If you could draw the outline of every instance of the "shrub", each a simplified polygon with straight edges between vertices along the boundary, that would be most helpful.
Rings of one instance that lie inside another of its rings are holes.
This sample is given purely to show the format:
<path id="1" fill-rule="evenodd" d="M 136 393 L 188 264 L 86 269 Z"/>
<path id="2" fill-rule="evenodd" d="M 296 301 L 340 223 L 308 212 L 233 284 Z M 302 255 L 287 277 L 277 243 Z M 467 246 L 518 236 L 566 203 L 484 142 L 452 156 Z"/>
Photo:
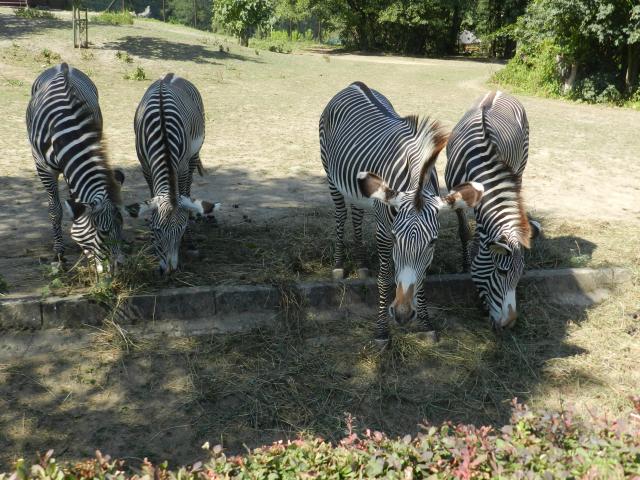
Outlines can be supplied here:
<path id="1" fill-rule="evenodd" d="M 5 293 L 9 291 L 9 286 L 8 284 L 0 274 L 0 294 L 3 293 Z"/>
<path id="2" fill-rule="evenodd" d="M 131 13 L 124 11 L 126 12 L 103 12 L 93 17 L 92 16 L 92 21 L 99 24 L 110 25 L 129 25 L 133 24 L 133 17 Z"/>
<path id="3" fill-rule="evenodd" d="M 618 104 L 622 102 L 623 96 L 615 85 L 616 80 L 613 75 L 602 73 L 597 73 L 583 78 L 576 82 L 573 91 L 569 92 L 569 97 L 574 99 L 581 100 L 591 103 L 614 103 Z"/>
<path id="4" fill-rule="evenodd" d="M 513 59 L 504 68 L 495 74 L 493 79 L 496 83 L 510 85 L 521 91 L 529 93 L 553 96 L 561 94 L 561 80 L 559 76 L 556 58 L 559 52 L 559 48 L 550 42 L 545 42 L 537 53 L 526 54 L 519 50 Z"/>
<path id="5" fill-rule="evenodd" d="M 28 19 L 39 18 L 54 19 L 55 17 L 51 12 L 40 10 L 36 8 L 19 8 L 15 10 L 15 15 L 22 18 L 30 18 Z"/>
<path id="6" fill-rule="evenodd" d="M 37 61 L 42 61 L 48 64 L 56 63 L 61 60 L 61 55 L 46 48 L 40 52 L 36 58 Z"/>
<path id="7" fill-rule="evenodd" d="M 133 57 L 132 57 L 126 52 L 117 51 L 115 55 L 117 59 L 121 60 L 125 63 L 133 63 Z"/>
<path id="8" fill-rule="evenodd" d="M 613 422 L 606 417 L 594 416 L 587 422 L 574 419 L 570 411 L 534 414 L 524 406 L 514 401 L 511 422 L 499 430 L 490 427 L 445 423 L 439 426 L 425 425 L 422 432 L 413 438 L 408 435 L 401 439 L 391 439 L 379 432 L 366 431 L 361 436 L 349 430 L 347 437 L 335 445 L 319 438 L 302 438 L 255 449 L 245 455 L 227 456 L 220 445 L 211 448 L 207 441 L 203 447 L 209 454 L 209 459 L 175 471 L 169 471 L 166 462 L 155 466 L 145 459 L 135 478 L 189 479 L 259 479 L 338 478 L 345 479 L 378 478 L 396 479 L 449 478 L 477 479 L 500 478 L 637 478 L 640 472 L 640 415 L 631 414 L 631 418 Z M 97 451 L 94 459 L 64 466 L 57 464 L 50 450 L 33 465 L 20 458 L 11 474 L 0 474 L 0 478 L 37 479 L 132 478 L 131 472 L 121 460 L 113 460 Z M 635 407 L 640 413 L 640 398 L 635 397 Z"/>
<path id="9" fill-rule="evenodd" d="M 126 73 L 123 78 L 127 80 L 132 80 L 141 81 L 146 79 L 146 73 L 142 66 L 137 66 L 135 70 L 131 72 Z"/>

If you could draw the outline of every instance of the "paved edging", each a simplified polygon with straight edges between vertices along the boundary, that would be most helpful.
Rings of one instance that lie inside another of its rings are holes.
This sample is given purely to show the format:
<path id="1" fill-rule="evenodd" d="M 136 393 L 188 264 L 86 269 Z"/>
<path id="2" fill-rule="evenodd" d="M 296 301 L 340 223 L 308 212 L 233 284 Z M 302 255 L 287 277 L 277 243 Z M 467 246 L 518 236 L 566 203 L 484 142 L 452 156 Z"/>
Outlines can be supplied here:
<path id="1" fill-rule="evenodd" d="M 311 282 L 298 284 L 285 290 L 272 286 L 260 285 L 175 288 L 131 297 L 116 312 L 120 324 L 136 324 L 148 322 L 164 322 L 205 321 L 215 330 L 241 330 L 256 324 L 251 318 L 268 315 L 271 319 L 293 296 L 298 303 L 314 308 L 334 308 L 355 302 L 373 305 L 377 303 L 376 279 L 356 279 L 340 282 Z M 101 324 L 108 313 L 108 308 L 92 299 L 77 295 L 65 297 L 5 297 L 0 300 L 0 330 L 68 328 Z M 528 271 L 520 282 L 519 290 L 542 296 L 552 303 L 586 305 L 600 301 L 612 291 L 631 281 L 631 271 L 621 268 L 569 269 Z M 476 294 L 470 278 L 467 274 L 430 275 L 426 281 L 427 294 L 430 302 L 436 304 L 476 304 Z"/>

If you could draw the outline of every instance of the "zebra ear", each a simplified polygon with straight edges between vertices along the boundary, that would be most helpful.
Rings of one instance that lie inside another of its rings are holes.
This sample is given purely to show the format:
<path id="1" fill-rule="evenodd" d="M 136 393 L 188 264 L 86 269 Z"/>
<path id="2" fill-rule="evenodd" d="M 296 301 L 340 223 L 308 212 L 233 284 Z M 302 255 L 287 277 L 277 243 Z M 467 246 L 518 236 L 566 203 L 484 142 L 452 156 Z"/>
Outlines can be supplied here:
<path id="1" fill-rule="evenodd" d="M 72 199 L 67 199 L 69 200 L 65 200 L 64 205 L 65 210 L 70 217 L 76 220 L 85 212 L 86 208 L 85 204 L 79 203 Z"/>
<path id="2" fill-rule="evenodd" d="M 120 169 L 115 168 L 113 171 L 114 178 L 117 183 L 121 186 L 122 186 L 125 180 L 125 176 L 124 172 Z"/>
<path id="3" fill-rule="evenodd" d="M 375 199 L 398 209 L 401 197 L 401 192 L 397 192 L 393 190 L 384 182 L 380 176 L 370 172 L 359 172 L 357 176 L 357 180 L 360 191 L 367 198 Z"/>
<path id="4" fill-rule="evenodd" d="M 150 211 L 157 209 L 158 205 L 156 197 L 141 203 L 136 203 L 128 205 L 125 208 L 126 212 L 132 217 L 137 218 L 145 214 Z"/>
<path id="5" fill-rule="evenodd" d="M 484 194 L 484 189 L 483 185 L 477 182 L 465 182 L 454 187 L 442 200 L 441 208 L 449 208 L 455 210 L 469 208 L 473 208 L 479 204 Z"/>
<path id="6" fill-rule="evenodd" d="M 537 221 L 533 220 L 529 220 L 530 229 L 531 233 L 530 237 L 531 239 L 535 239 L 541 235 L 542 235 L 543 230 L 540 223 Z"/>
<path id="7" fill-rule="evenodd" d="M 184 196 L 180 196 L 180 204 L 184 207 L 198 215 L 207 216 L 213 216 L 214 211 L 220 210 L 222 204 L 218 202 L 213 203 L 203 200 L 192 200 L 191 198 Z"/>

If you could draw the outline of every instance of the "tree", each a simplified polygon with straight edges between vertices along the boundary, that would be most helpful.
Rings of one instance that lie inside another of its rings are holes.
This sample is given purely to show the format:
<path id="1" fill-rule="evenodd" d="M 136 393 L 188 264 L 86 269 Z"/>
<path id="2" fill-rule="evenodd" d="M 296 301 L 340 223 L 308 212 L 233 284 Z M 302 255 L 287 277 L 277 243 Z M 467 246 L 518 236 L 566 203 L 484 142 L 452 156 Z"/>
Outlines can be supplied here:
<path id="1" fill-rule="evenodd" d="M 624 93 L 631 94 L 637 87 L 640 46 L 640 9 L 637 0 L 534 0 L 527 9 L 526 13 L 518 22 L 516 33 L 519 43 L 518 49 L 520 56 L 534 57 L 551 43 L 557 48 L 560 71 L 563 63 L 571 68 L 563 69 L 570 73 L 565 83 L 565 91 L 572 91 L 574 81 L 583 86 L 589 97 L 583 97 L 593 101 L 610 100 L 619 101 Z"/>
<path id="2" fill-rule="evenodd" d="M 273 9 L 271 3 L 267 0 L 214 0 L 213 12 L 214 22 L 220 25 L 231 33 L 239 38 L 239 41 L 242 46 L 248 46 L 248 41 L 250 37 L 257 28 L 265 25 L 271 16 Z"/>

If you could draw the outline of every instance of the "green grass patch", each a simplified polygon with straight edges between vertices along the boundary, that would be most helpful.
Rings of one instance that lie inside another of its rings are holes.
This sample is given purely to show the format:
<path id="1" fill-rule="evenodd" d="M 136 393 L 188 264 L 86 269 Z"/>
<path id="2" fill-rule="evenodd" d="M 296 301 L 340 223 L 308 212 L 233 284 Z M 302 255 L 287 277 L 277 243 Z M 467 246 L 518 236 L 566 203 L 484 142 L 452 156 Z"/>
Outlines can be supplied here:
<path id="1" fill-rule="evenodd" d="M 103 12 L 91 18 L 94 23 L 105 25 L 133 25 L 133 17 L 131 13 L 127 12 Z"/>
<path id="2" fill-rule="evenodd" d="M 47 11 L 41 10 L 37 8 L 19 8 L 14 11 L 15 15 L 22 18 L 33 19 L 39 18 L 52 19 L 56 18 L 52 13 Z"/>
<path id="3" fill-rule="evenodd" d="M 317 43 L 313 39 L 311 30 L 308 30 L 304 35 L 294 30 L 290 37 L 286 31 L 273 30 L 268 36 L 260 38 L 251 38 L 249 44 L 250 47 L 260 50 L 266 50 L 277 53 L 289 54 L 295 50 L 299 50 L 313 45 Z"/>

